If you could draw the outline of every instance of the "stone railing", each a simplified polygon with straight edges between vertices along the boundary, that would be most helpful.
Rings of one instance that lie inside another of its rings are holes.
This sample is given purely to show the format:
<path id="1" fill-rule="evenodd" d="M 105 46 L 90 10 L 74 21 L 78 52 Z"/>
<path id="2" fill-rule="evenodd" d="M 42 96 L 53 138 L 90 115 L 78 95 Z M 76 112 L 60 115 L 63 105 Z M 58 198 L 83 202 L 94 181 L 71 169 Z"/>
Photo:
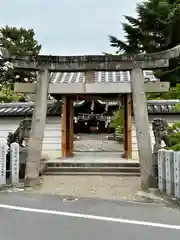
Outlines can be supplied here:
<path id="1" fill-rule="evenodd" d="M 160 149 L 158 152 L 158 186 L 161 193 L 164 193 L 170 196 L 175 197 L 178 199 L 180 199 L 180 152 L 176 152 L 171 150 Z"/>
<path id="2" fill-rule="evenodd" d="M 19 159 L 19 144 L 17 143 L 12 143 L 9 148 L 8 144 L 4 144 L 0 145 L 0 187 L 5 186 L 3 185 L 10 184 L 17 185 L 19 182 L 19 166 L 20 168 Z"/>

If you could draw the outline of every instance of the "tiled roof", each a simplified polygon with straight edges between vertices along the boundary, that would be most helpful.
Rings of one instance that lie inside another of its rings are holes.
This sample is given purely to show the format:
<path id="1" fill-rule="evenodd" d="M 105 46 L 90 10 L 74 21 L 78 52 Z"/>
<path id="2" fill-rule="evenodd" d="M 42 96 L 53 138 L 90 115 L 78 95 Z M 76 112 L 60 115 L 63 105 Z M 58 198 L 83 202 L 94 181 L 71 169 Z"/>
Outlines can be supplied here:
<path id="1" fill-rule="evenodd" d="M 148 110 L 149 114 L 154 114 L 158 113 L 163 114 L 173 113 L 173 108 L 176 104 L 180 104 L 180 100 L 149 100 L 148 103 Z"/>
<path id="2" fill-rule="evenodd" d="M 129 71 L 113 72 L 102 72 L 97 71 L 94 75 L 94 82 L 97 83 L 101 83 L 109 82 L 113 83 L 120 82 L 127 82 L 131 81 L 130 73 Z M 57 73 L 51 73 L 50 80 L 51 83 L 84 83 L 85 81 L 85 74 L 82 72 L 61 72 Z M 155 81 L 157 80 L 154 75 L 153 73 L 154 72 L 149 70 L 143 72 L 145 80 L 146 81 Z"/>
<path id="3" fill-rule="evenodd" d="M 34 108 L 34 103 L 32 102 L 23 103 L 25 102 L 21 103 L 6 103 L 0 104 L 0 116 L 21 116 L 32 115 Z M 58 115 L 60 114 L 58 110 L 55 107 L 54 103 L 49 103 L 48 106 L 47 115 Z"/>
<path id="4" fill-rule="evenodd" d="M 26 103 L 8 103 L 0 104 L 0 116 L 21 116 L 32 115 L 32 113 L 34 109 L 34 104 L 33 102 L 30 102 Z M 178 103 L 180 103 L 180 100 L 148 100 L 148 110 L 149 114 L 172 114 L 173 112 L 173 106 Z M 53 103 L 48 103 L 48 108 L 47 115 L 60 115 L 60 105 Z M 118 103 L 114 101 L 109 104 L 110 105 L 114 105 Z M 180 112 L 178 113 L 175 114 L 180 114 Z"/>

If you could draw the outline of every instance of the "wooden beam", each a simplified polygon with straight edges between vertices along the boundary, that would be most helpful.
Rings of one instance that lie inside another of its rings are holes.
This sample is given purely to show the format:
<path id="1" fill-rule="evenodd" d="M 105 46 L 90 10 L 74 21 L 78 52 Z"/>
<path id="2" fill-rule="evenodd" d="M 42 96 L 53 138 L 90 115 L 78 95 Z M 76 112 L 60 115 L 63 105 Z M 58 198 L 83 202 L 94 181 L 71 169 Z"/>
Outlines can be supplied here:
<path id="1" fill-rule="evenodd" d="M 70 97 L 69 102 L 69 123 L 70 121 L 69 127 L 70 125 L 69 130 L 69 156 L 72 156 L 73 154 L 73 144 L 74 140 L 73 142 L 74 138 L 74 118 L 73 120 L 74 116 L 74 108 L 73 101 Z"/>
<path id="2" fill-rule="evenodd" d="M 127 159 L 131 159 L 132 157 L 132 99 L 131 94 L 125 94 L 124 97 L 124 157 Z"/>
<path id="3" fill-rule="evenodd" d="M 62 153 L 62 157 L 69 157 L 73 155 L 73 132 L 74 134 L 73 127 L 73 102 L 70 96 L 63 96 L 62 101 L 63 102 L 62 107 L 62 124 L 62 137 L 61 142 L 62 146 L 61 149 Z"/>
<path id="4" fill-rule="evenodd" d="M 66 108 L 67 103 L 66 98 L 64 95 L 62 98 L 62 109 L 61 124 L 61 149 L 62 157 L 66 157 L 66 132 L 67 128 L 66 125 L 66 121 L 67 115 L 66 117 L 67 112 L 66 110 L 67 106 Z"/>

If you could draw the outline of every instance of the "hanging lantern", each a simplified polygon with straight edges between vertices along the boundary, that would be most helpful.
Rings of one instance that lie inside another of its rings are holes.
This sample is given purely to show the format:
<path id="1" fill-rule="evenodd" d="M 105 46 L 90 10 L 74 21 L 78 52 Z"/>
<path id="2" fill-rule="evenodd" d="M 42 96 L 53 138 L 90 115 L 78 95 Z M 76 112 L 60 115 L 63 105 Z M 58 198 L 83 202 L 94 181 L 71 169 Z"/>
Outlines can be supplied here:
<path id="1" fill-rule="evenodd" d="M 109 127 L 108 126 L 108 119 L 106 119 L 105 124 L 105 128 Z"/>
<path id="2" fill-rule="evenodd" d="M 78 123 L 78 117 L 74 117 L 74 122 L 77 123 Z"/>
<path id="3" fill-rule="evenodd" d="M 91 111 L 95 111 L 94 110 L 95 103 L 94 100 L 92 100 L 91 109 Z"/>
<path id="4" fill-rule="evenodd" d="M 59 100 L 55 102 L 55 112 L 59 113 L 60 111 L 61 104 Z"/>
<path id="5" fill-rule="evenodd" d="M 106 113 L 108 110 L 109 104 L 110 103 L 106 102 L 105 109 Z"/>

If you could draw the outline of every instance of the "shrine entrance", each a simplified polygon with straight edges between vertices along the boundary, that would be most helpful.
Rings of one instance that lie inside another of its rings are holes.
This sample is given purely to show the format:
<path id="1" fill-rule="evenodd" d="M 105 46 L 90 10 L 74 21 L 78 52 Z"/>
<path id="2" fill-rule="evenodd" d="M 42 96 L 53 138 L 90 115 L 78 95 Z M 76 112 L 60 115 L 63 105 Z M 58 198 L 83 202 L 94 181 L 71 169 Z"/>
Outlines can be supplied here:
<path id="1" fill-rule="evenodd" d="M 23 58 L 12 58 L 11 60 L 15 69 L 23 69 L 38 72 L 37 79 L 37 83 L 15 83 L 15 92 L 24 93 L 35 93 L 36 97 L 35 110 L 33 114 L 31 135 L 28 147 L 27 170 L 29 179 L 36 178 L 37 174 L 37 164 L 33 166 L 34 161 L 40 161 L 41 156 L 42 144 L 46 122 L 47 104 L 47 98 L 48 94 L 53 95 L 58 95 L 62 102 L 62 115 L 60 121 L 62 131 L 61 136 L 61 151 L 59 155 L 65 158 L 73 156 L 74 150 L 74 108 L 73 103 L 78 100 L 85 100 L 83 99 L 77 99 L 77 96 L 93 100 L 113 100 L 122 98 L 124 106 L 124 130 L 123 153 L 123 157 L 127 159 L 132 159 L 132 101 L 133 103 L 133 110 L 136 122 L 136 134 L 135 139 L 138 144 L 138 151 L 140 154 L 140 159 L 151 165 L 152 161 L 151 141 L 149 131 L 149 126 L 145 93 L 148 92 L 166 92 L 169 88 L 169 83 L 165 82 L 161 83 L 152 73 L 149 69 L 157 69 L 167 67 L 169 63 L 167 59 L 155 54 L 151 56 L 147 55 L 135 55 L 131 56 L 127 55 L 111 56 L 69 56 L 65 57 L 61 56 L 39 56 L 36 58 L 31 57 Z M 96 126 L 91 126 L 91 130 L 95 129 Z M 118 155 L 120 162 L 122 158 Z M 151 173 L 147 172 L 148 176 Z"/>
<path id="2" fill-rule="evenodd" d="M 87 152 L 85 153 L 92 152 L 96 152 L 113 153 L 113 152 L 117 153 L 121 153 L 121 157 L 122 156 L 124 152 L 123 149 L 123 141 L 119 142 L 114 139 L 115 138 L 109 137 L 108 139 L 108 134 L 102 133 L 92 133 L 88 134 L 86 133 L 82 133 L 74 137 L 74 149 L 73 153 L 75 154 L 81 152 L 79 153 Z"/>
<path id="3" fill-rule="evenodd" d="M 113 99 L 116 103 L 116 107 L 114 110 L 118 108 L 117 103 L 121 104 L 124 109 L 124 140 L 118 141 L 115 139 L 114 130 L 109 128 L 109 123 L 111 122 L 111 118 L 113 114 L 113 111 L 112 105 L 109 109 L 107 105 L 113 100 L 96 100 L 101 96 L 91 96 L 91 100 L 86 101 L 82 99 L 87 97 L 77 96 L 74 98 L 71 96 L 62 96 L 62 140 L 61 139 L 62 146 L 62 157 L 72 157 L 74 153 L 83 152 L 115 152 L 120 154 L 120 157 L 131 159 L 132 155 L 132 107 L 131 94 L 124 94 L 121 96 L 114 95 Z M 77 101 L 77 98 L 80 99 L 82 100 Z"/>
<path id="4" fill-rule="evenodd" d="M 103 121 L 98 120 L 96 115 L 94 114 L 88 114 L 87 116 L 88 120 L 82 119 L 81 121 L 81 119 L 76 123 L 74 123 L 74 133 L 79 135 L 80 134 L 103 134 L 108 133 L 108 129 L 105 124 L 107 124 Z"/>
<path id="5" fill-rule="evenodd" d="M 109 126 L 111 119 L 113 115 L 121 105 L 121 100 L 112 101 L 112 100 L 85 99 L 86 100 L 78 101 L 74 102 L 74 154 L 86 152 L 85 153 L 91 152 L 96 153 L 103 153 L 101 152 L 110 153 L 119 153 L 121 157 L 124 153 L 123 148 L 123 140 L 119 143 L 115 138 L 115 129 Z"/>
<path id="6" fill-rule="evenodd" d="M 118 109 L 119 105 L 118 105 L 120 101 L 114 101 L 115 108 L 114 106 L 110 106 L 108 105 L 113 105 L 110 101 L 92 100 L 83 100 L 81 101 L 76 101 L 74 104 L 74 133 L 79 135 L 80 134 L 105 134 L 114 133 L 113 129 L 109 129 L 109 121 L 111 118 L 113 114 L 113 109 L 114 111 Z"/>

